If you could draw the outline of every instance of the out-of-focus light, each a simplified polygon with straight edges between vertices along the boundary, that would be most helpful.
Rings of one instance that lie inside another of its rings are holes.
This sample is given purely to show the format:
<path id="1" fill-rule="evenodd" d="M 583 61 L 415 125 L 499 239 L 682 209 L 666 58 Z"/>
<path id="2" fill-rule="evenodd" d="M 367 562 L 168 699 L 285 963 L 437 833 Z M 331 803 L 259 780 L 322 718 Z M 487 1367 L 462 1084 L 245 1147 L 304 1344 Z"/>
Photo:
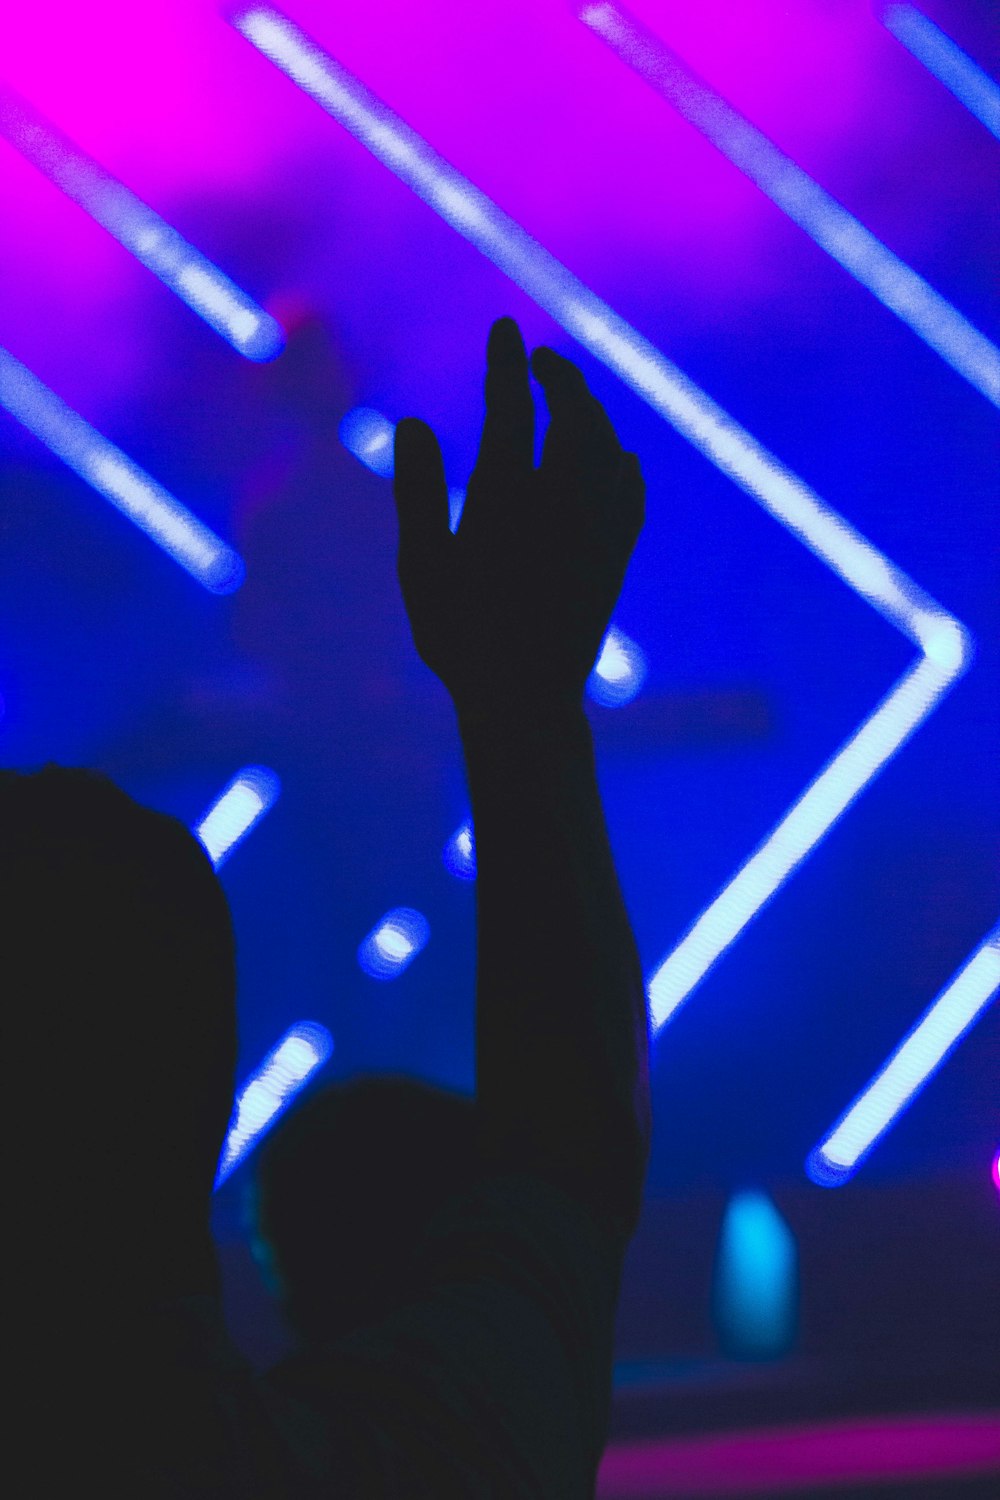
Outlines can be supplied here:
<path id="1" fill-rule="evenodd" d="M 450 873 L 463 880 L 474 880 L 477 874 L 475 840 L 471 820 L 467 820 L 459 828 L 445 846 L 443 853 L 443 862 Z"/>
<path id="2" fill-rule="evenodd" d="M 349 411 L 341 421 L 339 429 L 340 440 L 361 462 L 374 472 L 384 477 L 392 477 L 394 470 L 394 440 L 395 426 L 384 415 L 372 408 L 361 406 Z"/>
<path id="3" fill-rule="evenodd" d="M 882 7 L 882 20 L 887 29 L 975 115 L 996 137 L 1000 140 L 1000 86 L 986 73 L 936 25 L 912 5 L 892 3 Z"/>
<path id="4" fill-rule="evenodd" d="M 908 1107 L 983 1012 L 1000 988 L 1000 925 L 993 930 L 935 1000 L 883 1066 L 806 1161 L 807 1175 L 820 1186 L 837 1186 L 849 1179 L 881 1138 Z"/>
<path id="5" fill-rule="evenodd" d="M 280 353 L 285 343 L 280 324 L 123 184 L 111 176 L 12 90 L 0 87 L 0 134 L 58 187 L 76 202 L 234 348 L 253 361 L 268 361 Z"/>
<path id="6" fill-rule="evenodd" d="M 204 846 L 217 870 L 274 804 L 280 793 L 280 781 L 276 773 L 262 766 L 252 766 L 243 769 L 235 776 L 195 826 L 194 832 Z"/>
<path id="7" fill-rule="evenodd" d="M 650 997 L 655 1025 L 661 1026 L 753 916 L 878 771 L 934 709 L 971 660 L 971 643 L 962 626 L 649 342 L 437 152 L 346 69 L 271 6 L 254 5 L 234 13 L 233 25 L 456 230 L 516 283 L 565 330 L 831 568 L 845 582 L 922 650 L 928 630 L 942 641 L 944 629 L 953 631 L 950 668 L 927 658 L 903 675 L 885 700 L 848 741 L 651 979 Z"/>
<path id="8" fill-rule="evenodd" d="M 333 1037 L 327 1028 L 315 1022 L 299 1022 L 288 1031 L 245 1082 L 237 1096 L 233 1119 L 223 1149 L 215 1183 L 216 1190 L 257 1145 L 313 1074 L 328 1060 L 334 1049 Z"/>
<path id="9" fill-rule="evenodd" d="M 640 691 L 648 673 L 648 668 L 644 654 L 639 646 L 617 627 L 611 626 L 606 634 L 596 664 L 587 682 L 587 691 L 592 700 L 605 707 L 619 707 L 633 700 Z"/>
<path id="10" fill-rule="evenodd" d="M 449 492 L 449 509 L 450 515 L 449 524 L 450 530 L 453 534 L 457 532 L 464 507 L 466 494 L 465 490 L 459 487 L 450 487 Z"/>
<path id="11" fill-rule="evenodd" d="M 58 397 L 9 352 L 0 347 L 0 404 L 96 491 L 101 494 L 208 590 L 219 595 L 233 592 L 243 581 L 245 570 L 241 556 L 194 515 L 185 506 Z"/>
<path id="12" fill-rule="evenodd" d="M 992 1175 L 994 1183 L 1000 1192 L 1000 1151 L 999 1149 L 993 1162 Z"/>
<path id="13" fill-rule="evenodd" d="M 359 966 L 371 977 L 386 980 L 398 977 L 409 965 L 426 944 L 430 934 L 429 924 L 421 913 L 411 908 L 399 907 L 388 912 L 357 948 Z"/>
<path id="14" fill-rule="evenodd" d="M 1000 350 L 959 312 L 766 137 L 693 72 L 662 41 L 618 5 L 608 3 L 578 8 L 579 17 L 615 51 L 618 56 L 698 129 L 814 241 L 995 405 L 1000 406 Z M 912 11 L 910 6 L 893 6 L 891 10 Z"/>
<path id="15" fill-rule="evenodd" d="M 724 1352 L 730 1357 L 740 1359 L 779 1358 L 790 1350 L 795 1340 L 797 1316 L 797 1253 L 793 1235 L 771 1199 L 761 1191 L 745 1191 L 735 1194 L 727 1206 L 722 1223 L 715 1266 L 714 1311 L 716 1330 Z"/>
<path id="16" fill-rule="evenodd" d="M 921 724 L 953 682 L 955 675 L 924 656 L 909 670 L 832 759 L 647 980 L 647 991 L 654 1030 L 660 1030 L 726 949 L 863 790 Z"/>

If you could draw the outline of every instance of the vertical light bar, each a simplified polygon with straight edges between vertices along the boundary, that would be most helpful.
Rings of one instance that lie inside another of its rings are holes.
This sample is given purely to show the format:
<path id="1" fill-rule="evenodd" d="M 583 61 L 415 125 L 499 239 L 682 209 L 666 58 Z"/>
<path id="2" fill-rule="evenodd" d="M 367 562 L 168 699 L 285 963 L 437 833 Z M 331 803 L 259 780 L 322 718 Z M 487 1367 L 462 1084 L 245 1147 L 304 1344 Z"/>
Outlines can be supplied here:
<path id="1" fill-rule="evenodd" d="M 729 1358 L 755 1360 L 776 1359 L 790 1352 L 796 1337 L 798 1289 L 797 1250 L 794 1236 L 771 1198 L 759 1189 L 736 1192 L 727 1205 L 721 1226 L 714 1271 L 713 1304 L 714 1321 L 722 1350 Z"/>
<path id="2" fill-rule="evenodd" d="M 233 1119 L 222 1151 L 215 1184 L 216 1191 L 236 1168 L 251 1152 L 317 1070 L 325 1064 L 334 1050 L 333 1038 L 327 1028 L 315 1022 L 299 1022 L 287 1032 L 244 1083 L 237 1096 Z"/>
<path id="3" fill-rule="evenodd" d="M 649 999 L 661 1026 L 756 912 L 766 902 L 866 784 L 925 719 L 971 662 L 973 647 L 966 629 L 754 438 L 723 409 L 355 78 L 273 7 L 255 5 L 235 12 L 231 21 L 243 34 L 449 224 L 505 273 L 572 336 L 832 569 L 838 576 L 920 648 L 923 657 L 844 746 L 764 844 L 654 975 Z"/>
<path id="4" fill-rule="evenodd" d="M 263 766 L 250 766 L 240 771 L 214 801 L 193 829 L 217 869 L 226 861 L 237 846 L 242 842 L 274 804 L 280 794 L 280 781 L 276 773 Z"/>
<path id="5" fill-rule="evenodd" d="M 838 1186 L 850 1178 L 878 1142 L 913 1101 L 986 1008 L 1000 988 L 1000 925 L 994 928 L 915 1025 L 880 1070 L 806 1160 L 806 1172 L 813 1181 L 822 1186 Z"/>
<path id="6" fill-rule="evenodd" d="M 0 135 L 102 226 L 208 324 L 242 354 L 253 361 L 269 361 L 281 352 L 285 339 L 279 323 L 131 191 L 105 171 L 10 88 L 0 87 Z"/>
<path id="7" fill-rule="evenodd" d="M 979 119 L 994 136 L 1000 139 L 1000 86 L 933 22 L 911 4 L 886 4 L 881 11 L 883 24 L 911 54 L 939 79 L 965 107 Z"/>
<path id="8" fill-rule="evenodd" d="M 118 448 L 99 433 L 6 350 L 0 347 L 0 405 L 113 505 L 208 590 L 219 595 L 233 592 L 242 583 L 245 571 L 241 556 Z"/>
<path id="9" fill-rule="evenodd" d="M 952 305 L 706 83 L 649 30 L 615 3 L 577 5 L 578 17 L 624 61 L 703 134 L 813 240 L 991 402 L 1000 407 L 1000 350 Z"/>

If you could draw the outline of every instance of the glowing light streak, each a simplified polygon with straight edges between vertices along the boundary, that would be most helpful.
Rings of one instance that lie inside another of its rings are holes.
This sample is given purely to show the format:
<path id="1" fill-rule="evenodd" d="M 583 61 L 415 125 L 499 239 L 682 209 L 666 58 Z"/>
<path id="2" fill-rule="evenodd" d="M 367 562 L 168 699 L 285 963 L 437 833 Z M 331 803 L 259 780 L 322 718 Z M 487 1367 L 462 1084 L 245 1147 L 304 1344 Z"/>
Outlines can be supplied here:
<path id="1" fill-rule="evenodd" d="M 459 879 L 470 881 L 475 880 L 477 872 L 474 831 L 471 820 L 466 820 L 456 831 L 445 846 L 442 857 L 446 868 Z"/>
<path id="2" fill-rule="evenodd" d="M 649 995 L 654 1024 L 659 1028 L 866 785 L 932 711 L 971 662 L 974 646 L 965 628 L 743 428 L 729 414 L 378 99 L 360 81 L 271 6 L 253 6 L 234 14 L 233 23 L 243 35 L 336 119 L 447 222 L 516 283 L 558 323 L 920 649 L 922 656 L 845 744 L 651 978 Z M 589 24 L 603 7 L 588 7 Z"/>
<path id="3" fill-rule="evenodd" d="M 280 781 L 276 773 L 262 766 L 250 766 L 237 773 L 199 821 L 193 830 L 206 849 L 216 869 L 220 867 L 272 807 L 280 794 Z"/>
<path id="4" fill-rule="evenodd" d="M 879 1071 L 808 1158 L 805 1170 L 815 1183 L 836 1187 L 850 1178 L 878 1142 L 914 1100 L 987 1007 L 1000 988 L 1000 924 L 988 936 L 922 1016 Z"/>
<path id="5" fill-rule="evenodd" d="M 648 673 L 648 668 L 644 654 L 639 646 L 617 627 L 611 626 L 605 636 L 594 668 L 588 680 L 587 691 L 592 700 L 607 708 L 620 707 L 634 699 L 639 693 Z"/>
<path id="6" fill-rule="evenodd" d="M 993 135 L 1000 139 L 1000 86 L 982 69 L 943 31 L 911 4 L 887 4 L 882 11 L 882 22 L 909 52 L 943 83 L 962 104 L 980 120 Z"/>
<path id="7" fill-rule="evenodd" d="M 281 352 L 285 338 L 279 324 L 208 259 L 123 184 L 116 180 L 9 88 L 0 88 L 0 135 L 92 217 L 232 346 L 253 361 L 270 360 Z"/>
<path id="8" fill-rule="evenodd" d="M 367 467 L 381 476 L 391 478 L 394 471 L 394 441 L 395 425 L 381 413 L 370 407 L 357 407 L 348 412 L 340 423 L 339 434 L 341 442 Z"/>
<path id="9" fill-rule="evenodd" d="M 8 351 L 0 347 L 0 405 L 149 537 L 208 590 L 219 595 L 233 592 L 242 583 L 245 570 L 241 557 L 180 502 L 48 388 Z"/>
<path id="10" fill-rule="evenodd" d="M 328 1029 L 316 1022 L 299 1022 L 288 1031 L 245 1082 L 238 1094 L 233 1118 L 222 1153 L 215 1183 L 216 1190 L 251 1152 L 317 1070 L 329 1059 L 334 1049 L 333 1039 Z"/>
<path id="11" fill-rule="evenodd" d="M 380 922 L 358 946 L 358 963 L 370 977 L 386 980 L 398 977 L 409 965 L 426 944 L 430 934 L 429 923 L 420 912 L 410 908 L 400 907 L 387 912 Z"/>
<path id="12" fill-rule="evenodd" d="M 797 1247 L 790 1229 L 770 1197 L 759 1189 L 735 1193 L 726 1207 L 718 1243 L 714 1279 L 713 1307 L 716 1330 L 725 1353 L 733 1359 L 777 1358 L 787 1353 L 794 1343 L 796 1328 L 797 1278 Z"/>
<path id="13" fill-rule="evenodd" d="M 616 4 L 587 5 L 577 13 L 587 26 L 602 38 L 618 56 L 682 114 L 827 253 L 995 405 L 1000 406 L 1000 350 L 945 299 L 696 74 L 656 36 Z"/>

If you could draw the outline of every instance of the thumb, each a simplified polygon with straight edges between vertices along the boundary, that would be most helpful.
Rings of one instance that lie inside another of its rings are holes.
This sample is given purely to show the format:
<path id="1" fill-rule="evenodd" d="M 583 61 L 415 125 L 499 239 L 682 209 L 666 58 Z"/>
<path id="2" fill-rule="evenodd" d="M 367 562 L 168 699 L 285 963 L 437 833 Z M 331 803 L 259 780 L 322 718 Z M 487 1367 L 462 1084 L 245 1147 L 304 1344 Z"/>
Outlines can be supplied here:
<path id="1" fill-rule="evenodd" d="M 436 544 L 446 535 L 450 535 L 448 493 L 441 450 L 435 434 L 427 424 L 415 418 L 403 418 L 395 427 L 393 492 L 397 510 L 401 545 L 423 547 Z"/>

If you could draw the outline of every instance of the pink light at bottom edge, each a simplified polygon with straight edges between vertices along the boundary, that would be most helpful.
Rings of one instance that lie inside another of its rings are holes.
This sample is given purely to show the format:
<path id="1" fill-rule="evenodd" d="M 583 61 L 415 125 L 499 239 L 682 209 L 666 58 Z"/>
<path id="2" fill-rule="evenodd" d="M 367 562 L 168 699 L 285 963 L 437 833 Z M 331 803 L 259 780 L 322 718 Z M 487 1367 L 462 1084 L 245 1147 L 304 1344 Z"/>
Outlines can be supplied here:
<path id="1" fill-rule="evenodd" d="M 833 1488 L 851 1482 L 1000 1473 L 1000 1411 L 860 1420 L 812 1426 L 727 1433 L 616 1444 L 608 1449 L 599 1470 L 597 1500 L 677 1500 L 681 1497 L 774 1495 L 807 1488 Z"/>

